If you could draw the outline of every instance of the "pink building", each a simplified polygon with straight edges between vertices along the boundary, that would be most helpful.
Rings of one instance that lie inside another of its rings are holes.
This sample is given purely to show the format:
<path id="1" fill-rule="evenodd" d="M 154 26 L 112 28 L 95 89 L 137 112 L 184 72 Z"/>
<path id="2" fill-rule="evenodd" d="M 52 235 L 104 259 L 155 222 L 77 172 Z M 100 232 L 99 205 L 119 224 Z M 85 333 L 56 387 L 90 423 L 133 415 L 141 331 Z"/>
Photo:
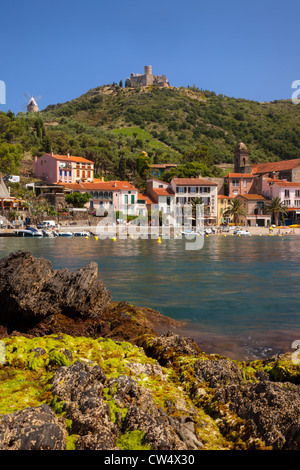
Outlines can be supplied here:
<path id="1" fill-rule="evenodd" d="M 146 197 L 142 196 L 134 186 L 130 182 L 124 181 L 103 181 L 99 180 L 93 183 L 71 183 L 64 184 L 65 192 L 69 193 L 74 192 L 89 193 L 90 199 L 86 206 L 91 209 L 94 209 L 100 215 L 104 212 L 112 209 L 126 213 L 129 215 L 143 215 L 146 210 Z"/>
<path id="2" fill-rule="evenodd" d="M 228 187 L 228 197 L 235 197 L 239 195 L 248 194 L 254 191 L 254 175 L 250 173 L 230 173 L 225 177 L 225 181 L 227 181 Z"/>
<path id="3" fill-rule="evenodd" d="M 92 182 L 94 179 L 94 163 L 91 161 L 81 157 L 66 155 L 56 155 L 52 154 L 45 154 L 40 157 L 35 157 L 34 166 L 34 174 L 35 178 L 39 178 L 49 183 L 65 183 L 88 182 Z"/>
<path id="4" fill-rule="evenodd" d="M 243 216 L 239 215 L 238 218 L 238 223 L 242 223 L 243 225 L 254 226 L 270 226 L 271 222 L 271 217 L 269 214 L 265 214 L 264 209 L 265 204 L 267 200 L 264 196 L 257 194 L 243 194 L 236 197 L 240 200 L 247 215 Z"/>

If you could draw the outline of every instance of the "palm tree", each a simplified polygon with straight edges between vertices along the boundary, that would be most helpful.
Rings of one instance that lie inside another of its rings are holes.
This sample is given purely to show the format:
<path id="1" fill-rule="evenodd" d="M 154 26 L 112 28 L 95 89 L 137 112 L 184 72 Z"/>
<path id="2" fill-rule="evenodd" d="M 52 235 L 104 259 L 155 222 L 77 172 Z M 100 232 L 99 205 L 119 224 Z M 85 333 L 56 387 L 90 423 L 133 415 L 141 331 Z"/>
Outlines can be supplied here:
<path id="1" fill-rule="evenodd" d="M 283 203 L 278 197 L 274 197 L 272 200 L 265 204 L 264 211 L 268 214 L 272 214 L 274 218 L 276 226 L 278 226 L 279 214 L 283 214 L 285 215 L 288 213 L 286 208 Z"/>
<path id="2" fill-rule="evenodd" d="M 237 224 L 237 220 L 238 216 L 241 216 L 246 217 L 247 213 L 242 204 L 243 204 L 241 200 L 236 198 L 231 200 L 230 199 L 229 206 L 231 206 L 227 208 L 224 213 L 224 217 L 233 217 L 235 226 Z"/>

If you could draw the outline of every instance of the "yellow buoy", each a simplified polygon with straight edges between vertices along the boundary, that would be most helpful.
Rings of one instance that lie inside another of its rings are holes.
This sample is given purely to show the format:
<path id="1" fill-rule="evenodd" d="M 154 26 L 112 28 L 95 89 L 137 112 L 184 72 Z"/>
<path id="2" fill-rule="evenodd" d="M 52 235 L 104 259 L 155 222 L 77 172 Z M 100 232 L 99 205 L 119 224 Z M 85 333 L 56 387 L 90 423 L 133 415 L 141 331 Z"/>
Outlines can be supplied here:
<path id="1" fill-rule="evenodd" d="M 98 238 L 99 237 L 95 236 L 95 240 L 98 240 Z"/>
<path id="2" fill-rule="evenodd" d="M 113 241 L 116 241 L 116 238 L 114 236 Z"/>
<path id="3" fill-rule="evenodd" d="M 157 243 L 161 243 L 161 239 L 162 238 L 158 237 Z"/>
<path id="4" fill-rule="evenodd" d="M 86 236 L 85 238 L 88 239 L 90 237 Z"/>

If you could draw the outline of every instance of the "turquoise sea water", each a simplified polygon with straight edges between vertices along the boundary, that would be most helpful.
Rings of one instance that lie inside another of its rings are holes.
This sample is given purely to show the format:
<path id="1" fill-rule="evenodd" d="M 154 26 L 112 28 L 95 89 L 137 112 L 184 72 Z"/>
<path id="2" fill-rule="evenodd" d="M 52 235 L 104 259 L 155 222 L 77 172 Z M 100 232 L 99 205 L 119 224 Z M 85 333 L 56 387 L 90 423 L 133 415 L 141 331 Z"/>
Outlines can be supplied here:
<path id="1" fill-rule="evenodd" d="M 114 300 L 126 300 L 137 305 L 150 307 L 177 320 L 182 320 L 187 323 L 179 332 L 194 338 L 206 352 L 222 354 L 232 358 L 249 360 L 269 356 L 282 351 L 293 351 L 292 342 L 300 339 L 300 321 L 299 317 L 300 297 L 300 237 L 259 237 L 212 236 L 205 238 L 202 250 L 185 250 L 186 240 L 167 239 L 158 244 L 156 240 L 100 240 L 80 238 L 46 238 L 40 239 L 0 238 L 0 258 L 16 250 L 28 250 L 35 256 L 47 258 L 52 262 L 54 268 L 67 268 L 74 270 L 95 260 L 99 267 L 99 276 L 111 291 Z"/>

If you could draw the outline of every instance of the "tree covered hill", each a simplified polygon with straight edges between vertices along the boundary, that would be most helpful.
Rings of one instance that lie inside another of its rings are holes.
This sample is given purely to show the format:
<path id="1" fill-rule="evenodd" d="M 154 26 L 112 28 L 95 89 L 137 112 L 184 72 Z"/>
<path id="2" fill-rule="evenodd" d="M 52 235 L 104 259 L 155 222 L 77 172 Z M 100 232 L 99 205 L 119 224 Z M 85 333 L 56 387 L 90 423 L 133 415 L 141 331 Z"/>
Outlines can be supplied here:
<path id="1" fill-rule="evenodd" d="M 108 179 L 117 178 L 127 178 L 139 185 L 143 185 L 147 163 L 176 163 L 180 165 L 180 175 L 194 176 L 200 173 L 204 176 L 220 176 L 221 172 L 215 165 L 223 163 L 232 164 L 236 143 L 243 141 L 250 150 L 252 163 L 296 158 L 300 158 L 300 106 L 293 104 L 291 100 L 282 100 L 265 103 L 229 97 L 193 87 L 186 87 L 164 89 L 155 87 L 129 88 L 114 84 L 100 86 L 69 102 L 49 106 L 41 112 L 34 114 L 24 114 L 0 113 L 0 172 L 18 171 L 18 161 L 24 153 L 32 156 L 52 151 L 58 154 L 82 155 L 94 161 L 97 175 L 105 175 Z M 4 170 L 2 161 L 6 162 Z M 12 169 L 9 162 L 13 162 Z"/>
<path id="2" fill-rule="evenodd" d="M 65 117 L 94 126 L 110 130 L 123 128 L 125 135 L 125 129 L 133 126 L 146 130 L 151 136 L 183 156 L 200 144 L 207 145 L 216 163 L 233 161 L 233 151 L 237 142 L 242 141 L 250 148 L 253 162 L 295 158 L 300 158 L 300 107 L 293 104 L 291 100 L 281 100 L 268 103 L 263 103 L 242 99 L 232 98 L 196 88 L 173 88 L 165 89 L 154 87 L 147 87 L 135 89 L 114 85 L 98 87 L 78 98 L 67 103 L 50 106 L 41 113 L 48 119 Z"/>

